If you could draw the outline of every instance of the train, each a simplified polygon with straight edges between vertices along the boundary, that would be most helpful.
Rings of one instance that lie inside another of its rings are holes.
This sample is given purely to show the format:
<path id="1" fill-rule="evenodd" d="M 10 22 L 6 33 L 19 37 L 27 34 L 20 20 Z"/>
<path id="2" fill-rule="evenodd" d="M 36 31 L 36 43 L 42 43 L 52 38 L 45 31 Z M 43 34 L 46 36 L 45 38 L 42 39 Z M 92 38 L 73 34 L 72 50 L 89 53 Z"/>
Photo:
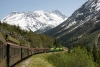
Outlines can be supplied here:
<path id="1" fill-rule="evenodd" d="M 6 38 L 10 37 L 7 35 L 5 39 L 0 31 L 0 67 L 13 67 L 15 64 L 24 59 L 35 54 L 44 53 L 45 53 L 49 52 L 49 48 L 34 48 L 26 46 L 22 46 L 18 44 L 20 43 L 17 41 L 16 40 L 12 41 L 11 41 Z M 15 43 L 14 41 L 15 41 L 17 42 Z"/>

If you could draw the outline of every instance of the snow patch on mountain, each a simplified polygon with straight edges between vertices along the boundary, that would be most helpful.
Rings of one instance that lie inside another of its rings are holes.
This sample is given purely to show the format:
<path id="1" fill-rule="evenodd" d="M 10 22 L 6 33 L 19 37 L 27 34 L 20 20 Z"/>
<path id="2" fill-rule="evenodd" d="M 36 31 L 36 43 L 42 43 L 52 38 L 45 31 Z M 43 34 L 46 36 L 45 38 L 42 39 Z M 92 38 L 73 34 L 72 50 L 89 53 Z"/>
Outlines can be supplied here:
<path id="1" fill-rule="evenodd" d="M 32 30 L 34 32 L 38 30 L 41 30 L 45 32 L 46 31 L 50 29 L 55 27 L 60 24 L 67 19 L 67 17 L 59 11 L 57 10 L 55 10 L 48 12 L 41 10 L 33 12 L 24 11 L 26 12 L 19 12 L 13 11 L 12 13 L 1 20 L 3 22 L 7 22 L 8 24 L 20 26 L 22 28 L 20 29 L 28 30 Z M 47 28 L 49 29 L 44 29 Z"/>
<path id="2" fill-rule="evenodd" d="M 69 33 L 70 33 L 75 30 L 85 25 L 85 24 L 89 24 L 91 21 L 91 24 L 95 24 L 94 25 L 98 22 L 100 22 L 100 0 L 89 0 L 85 3 L 78 9 L 65 21 L 55 28 L 54 29 L 47 32 L 45 32 L 45 34 L 56 37 L 56 38 L 60 38 L 63 37 L 63 36 L 68 34 Z M 57 31 L 55 32 L 51 33 L 53 32 L 51 31 Z"/>
<path id="3" fill-rule="evenodd" d="M 100 0 L 98 0 L 96 8 L 98 9 L 96 9 L 97 11 L 100 10 Z"/>

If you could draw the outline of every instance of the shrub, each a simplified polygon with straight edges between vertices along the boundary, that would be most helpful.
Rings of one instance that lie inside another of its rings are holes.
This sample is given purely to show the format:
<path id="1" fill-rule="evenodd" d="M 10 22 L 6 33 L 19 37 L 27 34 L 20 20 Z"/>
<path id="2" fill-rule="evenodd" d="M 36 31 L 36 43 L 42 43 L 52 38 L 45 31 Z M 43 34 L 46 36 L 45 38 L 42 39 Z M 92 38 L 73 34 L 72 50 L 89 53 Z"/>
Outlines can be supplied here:
<path id="1" fill-rule="evenodd" d="M 95 67 L 94 64 L 93 60 L 92 60 L 91 56 L 88 55 L 86 50 L 85 49 L 81 49 L 80 47 L 76 48 L 75 48 L 71 51 L 73 52 L 67 53 L 68 52 L 62 53 L 51 54 L 50 57 L 49 55 L 47 59 L 49 62 L 57 67 Z"/>

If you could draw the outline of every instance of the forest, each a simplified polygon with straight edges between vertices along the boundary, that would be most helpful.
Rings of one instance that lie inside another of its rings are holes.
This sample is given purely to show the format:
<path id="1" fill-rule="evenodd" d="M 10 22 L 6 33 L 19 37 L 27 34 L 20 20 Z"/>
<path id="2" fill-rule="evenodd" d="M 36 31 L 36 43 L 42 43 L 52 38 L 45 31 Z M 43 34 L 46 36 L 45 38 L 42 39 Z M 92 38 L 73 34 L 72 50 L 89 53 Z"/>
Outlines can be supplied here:
<path id="1" fill-rule="evenodd" d="M 51 48 L 49 47 L 61 46 L 61 45 L 58 41 L 57 42 L 55 38 L 48 36 L 43 35 L 45 34 L 37 34 L 33 32 L 30 30 L 31 31 L 22 30 L 19 26 L 11 25 L 7 24 L 6 22 L 2 23 L 0 21 L 0 30 L 4 36 L 4 38 L 6 34 L 8 34 L 20 42 L 20 45 L 34 47 L 42 47 L 40 48 L 44 47 L 48 47 Z"/>

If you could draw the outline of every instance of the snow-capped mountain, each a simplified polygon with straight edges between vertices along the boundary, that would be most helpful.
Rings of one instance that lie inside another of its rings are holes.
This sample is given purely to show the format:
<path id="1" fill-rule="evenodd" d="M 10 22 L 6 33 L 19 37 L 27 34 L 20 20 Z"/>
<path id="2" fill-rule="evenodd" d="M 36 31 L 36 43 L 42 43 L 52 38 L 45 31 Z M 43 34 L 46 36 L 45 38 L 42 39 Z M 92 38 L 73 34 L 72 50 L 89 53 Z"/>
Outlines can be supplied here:
<path id="1" fill-rule="evenodd" d="M 49 31 L 45 32 L 45 34 L 56 37 L 57 38 L 61 41 L 63 45 L 67 45 L 73 43 L 73 42 L 79 40 L 77 39 L 82 38 L 86 36 L 88 32 L 88 36 L 91 32 L 96 32 L 100 29 L 99 25 L 100 27 L 100 0 L 89 0 L 85 3 L 71 15 L 66 21 L 62 23 L 58 26 L 53 29 L 52 29 Z M 85 41 L 84 39 L 83 43 Z M 93 40 L 89 41 L 92 43 L 91 41 Z M 94 38 L 95 39 L 97 36 Z M 99 35 L 98 33 L 97 35 Z M 76 42 L 75 43 L 76 45 Z"/>
<path id="2" fill-rule="evenodd" d="M 40 33 L 43 32 L 55 27 L 61 23 L 65 20 L 67 19 L 67 17 L 59 11 L 58 10 L 54 10 L 49 12 L 46 12 L 42 10 L 38 11 L 32 12 L 15 12 L 17 11 L 12 12 L 12 13 L 1 20 L 3 22 L 7 22 L 9 24 L 13 25 L 17 25 L 21 27 L 22 29 L 27 30 L 32 30 L 34 32 L 38 31 L 36 32 Z"/>

